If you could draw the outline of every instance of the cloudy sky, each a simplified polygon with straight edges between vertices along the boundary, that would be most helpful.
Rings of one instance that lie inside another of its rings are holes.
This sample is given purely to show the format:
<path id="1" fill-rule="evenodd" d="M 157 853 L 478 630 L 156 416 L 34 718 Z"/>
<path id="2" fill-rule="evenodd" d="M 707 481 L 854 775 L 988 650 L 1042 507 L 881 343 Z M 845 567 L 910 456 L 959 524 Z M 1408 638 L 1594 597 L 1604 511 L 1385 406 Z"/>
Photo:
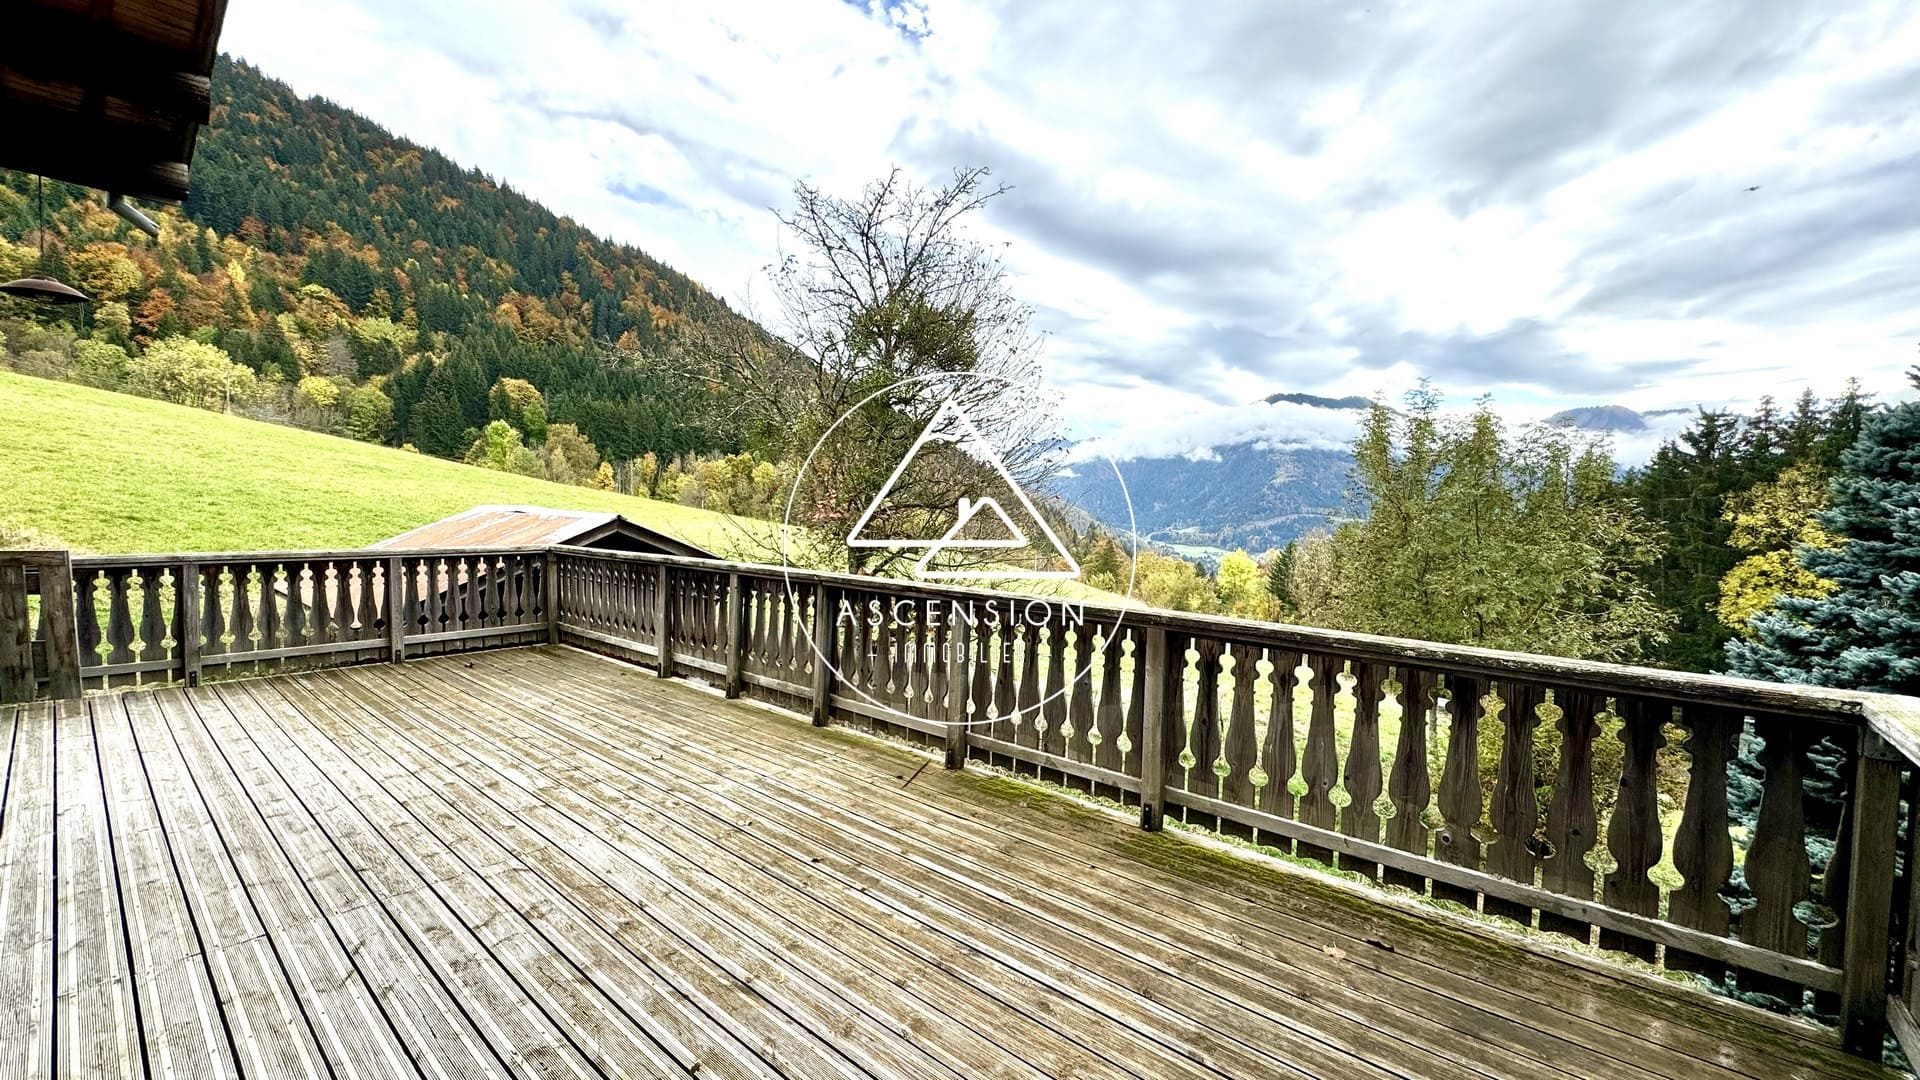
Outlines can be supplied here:
<path id="1" fill-rule="evenodd" d="M 324 95 L 500 178 L 604 234 L 639 245 L 739 303 L 766 295 L 759 274 L 779 241 L 774 215 L 797 177 L 849 194 L 895 164 L 930 180 L 961 164 L 986 164 L 1011 188 L 981 221 L 981 238 L 1004 245 L 1017 288 L 1048 335 L 1046 368 L 1075 415 L 1100 430 L 1212 432 L 1262 423 L 1243 406 L 1275 391 L 1394 396 L 1425 375 L 1458 400 L 1489 392 L 1519 416 L 1575 404 L 1619 403 L 1643 409 L 1834 391 L 1851 374 L 1883 394 L 1900 394 L 1920 340 L 1920 4 L 1883 2 L 1312 3 L 1129 4 L 744 2 L 252 0 L 231 5 L 223 45 L 306 93 Z"/>

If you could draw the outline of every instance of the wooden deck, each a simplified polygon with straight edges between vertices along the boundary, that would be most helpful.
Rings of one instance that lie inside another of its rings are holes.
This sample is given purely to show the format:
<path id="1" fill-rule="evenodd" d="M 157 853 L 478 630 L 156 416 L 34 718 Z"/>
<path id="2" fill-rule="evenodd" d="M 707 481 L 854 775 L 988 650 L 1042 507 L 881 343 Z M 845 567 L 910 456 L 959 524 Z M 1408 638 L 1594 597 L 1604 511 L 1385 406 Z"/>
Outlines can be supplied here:
<path id="1" fill-rule="evenodd" d="M 1534 950 L 1434 912 L 1385 903 L 1301 871 L 1264 866 L 1016 782 L 943 769 L 923 754 L 742 704 L 574 651 L 541 647 L 0 710 L 0 1076 L 569 1076 L 1176 1076 L 1757 1078 L 1882 1076 L 1823 1033 L 1585 959 Z"/>

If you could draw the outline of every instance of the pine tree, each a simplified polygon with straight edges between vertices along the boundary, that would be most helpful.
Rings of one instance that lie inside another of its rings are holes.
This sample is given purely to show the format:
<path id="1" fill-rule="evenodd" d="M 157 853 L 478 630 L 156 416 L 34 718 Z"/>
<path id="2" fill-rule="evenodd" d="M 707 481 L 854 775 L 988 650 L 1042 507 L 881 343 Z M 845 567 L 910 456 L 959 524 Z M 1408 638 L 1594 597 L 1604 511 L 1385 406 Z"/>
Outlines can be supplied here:
<path id="1" fill-rule="evenodd" d="M 1298 541 L 1289 541 L 1287 545 L 1269 560 L 1267 568 L 1267 590 L 1277 603 L 1284 615 L 1292 611 L 1292 598 L 1291 575 L 1298 548 Z"/>
<path id="2" fill-rule="evenodd" d="M 1755 619 L 1756 640 L 1729 645 L 1728 664 L 1737 673 L 1782 681 L 1911 694 L 1920 693 L 1920 402 L 1908 402 L 1866 419 L 1858 442 L 1841 456 L 1841 469 L 1830 490 L 1830 507 L 1821 516 L 1821 524 L 1841 541 L 1834 549 L 1801 548 L 1800 557 L 1807 570 L 1836 584 L 1832 594 L 1818 598 L 1783 597 L 1772 612 Z M 1920 371 L 1911 376 L 1920 387 Z"/>

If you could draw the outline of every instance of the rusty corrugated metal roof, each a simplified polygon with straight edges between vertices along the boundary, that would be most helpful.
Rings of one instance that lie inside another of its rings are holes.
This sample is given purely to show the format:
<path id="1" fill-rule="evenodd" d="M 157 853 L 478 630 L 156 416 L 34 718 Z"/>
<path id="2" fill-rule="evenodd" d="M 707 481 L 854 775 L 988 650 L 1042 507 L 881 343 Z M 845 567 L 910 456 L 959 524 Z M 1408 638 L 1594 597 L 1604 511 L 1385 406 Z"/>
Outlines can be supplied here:
<path id="1" fill-rule="evenodd" d="M 480 506 L 416 528 L 372 545 L 380 549 L 488 548 L 539 547 L 565 543 L 619 519 L 618 513 L 572 511 L 533 506 Z"/>

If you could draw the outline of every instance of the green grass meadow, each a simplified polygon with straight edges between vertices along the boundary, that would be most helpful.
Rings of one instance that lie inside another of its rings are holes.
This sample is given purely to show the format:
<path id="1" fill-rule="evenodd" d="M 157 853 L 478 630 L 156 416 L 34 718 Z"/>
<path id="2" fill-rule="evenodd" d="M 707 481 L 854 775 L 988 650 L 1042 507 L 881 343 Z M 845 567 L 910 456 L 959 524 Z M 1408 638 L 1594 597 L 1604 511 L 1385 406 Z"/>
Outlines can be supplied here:
<path id="1" fill-rule="evenodd" d="M 27 529 L 50 542 L 93 554 L 357 548 L 479 504 L 526 504 L 591 511 L 610 511 L 724 555 L 765 556 L 751 537 L 771 536 L 771 526 L 681 505 L 526 478 L 353 440 L 65 383 L 0 372 L 0 404 L 9 420 L 0 426 L 0 525 Z"/>

